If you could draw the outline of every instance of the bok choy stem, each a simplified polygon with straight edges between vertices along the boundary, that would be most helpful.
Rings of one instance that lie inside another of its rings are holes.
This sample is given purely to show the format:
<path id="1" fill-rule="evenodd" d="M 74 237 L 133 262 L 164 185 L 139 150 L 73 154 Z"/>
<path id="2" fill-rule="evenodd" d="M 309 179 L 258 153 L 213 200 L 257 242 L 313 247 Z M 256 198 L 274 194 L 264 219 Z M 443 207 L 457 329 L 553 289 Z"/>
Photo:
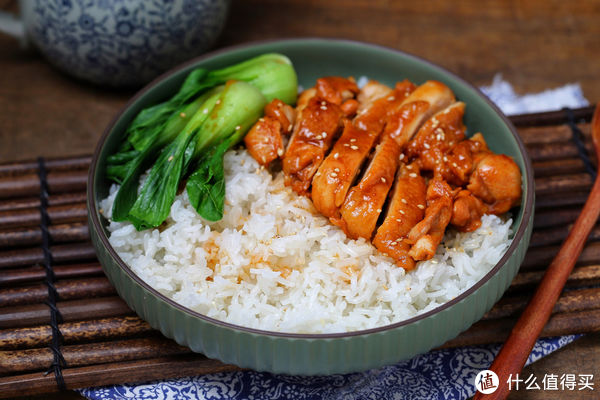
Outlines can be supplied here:
<path id="1" fill-rule="evenodd" d="M 186 150 L 195 137 L 204 122 L 209 118 L 217 102 L 222 96 L 223 87 L 217 87 L 211 91 L 206 100 L 174 140 L 164 148 L 149 173 L 137 198 L 129 210 L 128 218 L 138 230 L 159 226 L 167 218 L 172 203 L 175 197 L 179 182 L 184 171 L 184 166 L 186 159 Z"/>

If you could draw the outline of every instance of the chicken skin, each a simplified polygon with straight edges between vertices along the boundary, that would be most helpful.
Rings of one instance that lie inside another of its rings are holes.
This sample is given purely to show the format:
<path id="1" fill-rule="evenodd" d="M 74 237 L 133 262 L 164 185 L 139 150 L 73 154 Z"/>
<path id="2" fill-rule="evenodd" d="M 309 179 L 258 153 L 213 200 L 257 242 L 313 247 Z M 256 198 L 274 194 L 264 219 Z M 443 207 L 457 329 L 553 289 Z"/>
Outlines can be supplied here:
<path id="1" fill-rule="evenodd" d="M 521 176 L 519 167 L 511 158 L 505 155 L 501 154 L 488 153 L 478 162 L 466 188 L 488 205 L 488 212 L 499 215 L 505 213 L 513 207 L 519 204 L 521 197 Z"/>
<path id="2" fill-rule="evenodd" d="M 404 101 L 401 107 L 393 112 L 385 129 L 384 135 L 390 136 L 396 140 L 400 146 L 404 146 L 413 136 L 424 122 L 434 114 L 455 102 L 454 96 L 452 92 L 447 86 L 440 82 L 434 81 L 428 81 L 415 89 Z"/>
<path id="3" fill-rule="evenodd" d="M 384 220 L 373 239 L 373 243 L 379 251 L 393 258 L 399 267 L 409 270 L 415 268 L 415 261 L 409 254 L 410 246 L 406 240 L 409 233 L 414 226 L 423 219 L 426 200 L 426 186 L 424 178 L 420 175 L 417 163 L 409 165 L 401 163 L 392 191 L 391 199 Z"/>
<path id="4" fill-rule="evenodd" d="M 333 223 L 341 227 L 348 236 L 355 239 L 361 237 L 370 240 L 392 184 L 398 165 L 401 148 L 392 138 L 384 137 L 381 143 L 376 147 L 374 155 L 360 182 L 350 190 L 340 211 L 341 219 L 330 219 Z"/>
<path id="5" fill-rule="evenodd" d="M 291 186 L 293 190 L 302 195 L 307 195 L 313 177 L 328 151 L 343 124 L 342 119 L 343 115 L 339 106 L 316 97 L 311 98 L 306 106 L 298 116 L 298 120 L 286 151 L 283 156 L 283 170 L 285 174 L 285 182 L 287 186 Z"/>
<path id="6" fill-rule="evenodd" d="M 427 203 L 424 219 L 414 226 L 408 234 L 408 243 L 413 245 L 408 253 L 415 261 L 431 259 L 435 254 L 437 248 L 443 238 L 446 228 L 451 220 L 453 208 L 453 200 L 458 190 L 452 189 L 449 184 L 439 177 L 436 177 L 429 182 L 427 190 Z"/>
<path id="7" fill-rule="evenodd" d="M 452 214 L 450 224 L 461 232 L 472 232 L 481 226 L 481 218 L 488 210 L 487 206 L 477 197 L 472 194 L 469 190 L 461 190 L 454 199 Z"/>
<path id="8" fill-rule="evenodd" d="M 244 141 L 249 153 L 262 165 L 267 166 L 273 161 L 284 154 L 284 144 L 283 135 L 287 135 L 291 132 L 295 119 L 295 112 L 293 108 L 278 99 L 275 99 L 265 106 L 264 115 L 250 130 L 244 138 Z"/>
<path id="9" fill-rule="evenodd" d="M 464 140 L 466 128 L 462 122 L 466 105 L 462 102 L 457 102 L 437 113 L 422 126 L 414 137 L 408 144 L 406 148 L 406 155 L 411 159 L 418 159 L 422 170 L 433 171 L 439 169 L 442 164 L 444 154 L 448 152 L 452 146 L 461 141 Z"/>

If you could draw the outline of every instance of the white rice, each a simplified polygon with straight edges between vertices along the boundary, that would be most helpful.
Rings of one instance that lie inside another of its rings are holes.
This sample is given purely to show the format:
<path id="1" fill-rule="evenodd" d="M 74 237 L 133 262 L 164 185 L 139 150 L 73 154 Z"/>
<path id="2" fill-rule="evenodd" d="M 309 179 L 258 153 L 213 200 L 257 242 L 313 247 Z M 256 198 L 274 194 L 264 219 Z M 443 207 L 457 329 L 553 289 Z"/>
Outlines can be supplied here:
<path id="1" fill-rule="evenodd" d="M 212 223 L 203 220 L 190 205 L 185 191 L 178 195 L 171 209 L 171 215 L 161 228 L 137 232 L 131 224 L 111 221 L 108 227 L 111 244 L 131 269 L 151 286 L 186 307 L 213 318 L 244 326 L 272 331 L 303 333 L 325 333 L 361 330 L 398 322 L 432 309 L 456 297 L 482 278 L 499 260 L 510 244 L 511 222 L 489 214 L 482 218 L 482 226 L 473 233 L 448 232 L 433 260 L 421 262 L 416 269 L 407 273 L 363 239 L 352 240 L 318 213 L 309 199 L 297 195 L 284 185 L 281 172 L 275 176 L 260 167 L 245 150 L 231 150 L 225 156 L 226 190 L 225 216 L 220 222 Z M 100 204 L 109 220 L 117 186 L 112 186 L 110 196 Z"/>

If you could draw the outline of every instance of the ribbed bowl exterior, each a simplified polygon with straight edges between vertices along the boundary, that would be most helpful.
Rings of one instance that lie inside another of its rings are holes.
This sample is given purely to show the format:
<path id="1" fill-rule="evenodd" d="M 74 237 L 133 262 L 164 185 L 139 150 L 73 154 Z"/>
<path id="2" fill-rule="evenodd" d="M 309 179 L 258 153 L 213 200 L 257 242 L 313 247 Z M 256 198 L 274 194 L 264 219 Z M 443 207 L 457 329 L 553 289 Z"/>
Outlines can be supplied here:
<path id="1" fill-rule="evenodd" d="M 209 357 L 254 370 L 289 374 L 316 375 L 355 372 L 383 366 L 407 359 L 441 345 L 478 321 L 500 298 L 516 274 L 527 250 L 533 224 L 533 179 L 530 162 L 510 123 L 482 95 L 459 78 L 422 60 L 389 49 L 353 42 L 317 39 L 306 39 L 263 43 L 220 52 L 216 56 L 223 63 L 229 63 L 268 51 L 292 52 L 295 56 L 316 47 L 324 54 L 338 51 L 342 60 L 348 52 L 371 52 L 371 57 L 407 59 L 415 72 L 406 74 L 418 81 L 423 69 L 436 72 L 434 78 L 446 81 L 469 106 L 477 96 L 481 97 L 473 108 L 488 112 L 489 118 L 485 123 L 505 124 L 497 129 L 501 133 L 487 139 L 493 149 L 504 152 L 512 156 L 522 168 L 524 189 L 522 205 L 513 225 L 515 240 L 501 262 L 473 288 L 447 304 L 410 320 L 378 329 L 334 335 L 290 335 L 252 330 L 212 320 L 176 304 L 152 289 L 138 278 L 119 258 L 108 242 L 105 224 L 98 210 L 98 201 L 106 196 L 108 185 L 103 174 L 106 156 L 114 149 L 125 126 L 141 107 L 165 97 L 165 93 L 172 94 L 184 75 L 196 65 L 210 66 L 215 57 L 211 55 L 195 60 L 159 78 L 136 96 L 108 128 L 98 147 L 90 173 L 88 189 L 88 202 L 90 235 L 104 270 L 119 294 L 136 313 L 153 327 L 175 341 Z M 308 75 L 325 75 L 316 73 L 306 66 Z M 352 75 L 342 70 L 339 75 Z M 302 65 L 297 73 L 303 74 Z M 479 123 L 476 115 L 473 124 Z"/>

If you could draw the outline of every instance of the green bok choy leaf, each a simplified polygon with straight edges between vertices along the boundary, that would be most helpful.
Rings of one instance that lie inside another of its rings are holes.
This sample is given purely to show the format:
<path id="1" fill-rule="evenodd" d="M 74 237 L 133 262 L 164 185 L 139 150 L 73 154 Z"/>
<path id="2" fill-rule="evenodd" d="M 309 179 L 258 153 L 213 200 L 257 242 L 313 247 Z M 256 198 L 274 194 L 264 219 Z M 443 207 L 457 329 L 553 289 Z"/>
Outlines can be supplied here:
<path id="1" fill-rule="evenodd" d="M 180 182 L 187 170 L 190 164 L 195 164 L 206 149 L 223 142 L 227 142 L 233 136 L 236 143 L 255 121 L 259 118 L 266 103 L 264 97 L 258 89 L 247 83 L 239 81 L 229 81 L 221 93 L 211 96 L 197 112 L 176 139 L 165 148 L 150 171 L 140 193 L 128 214 L 128 218 L 138 230 L 159 226 L 168 216 Z"/>
<path id="2" fill-rule="evenodd" d="M 220 219 L 223 211 L 224 193 L 223 154 L 242 139 L 244 134 L 261 115 L 264 105 L 273 99 L 278 98 L 289 104 L 295 103 L 297 92 L 297 77 L 289 59 L 279 54 L 265 54 L 237 64 L 216 70 L 196 69 L 190 72 L 178 92 L 171 99 L 144 109 L 138 114 L 127 129 L 118 151 L 107 158 L 107 177 L 121 184 L 113 205 L 112 218 L 117 221 L 130 220 L 138 230 L 159 226 L 167 217 L 181 181 L 193 172 L 186 188 L 194 206 L 206 220 Z M 140 175 L 152 166 L 145 183 L 140 187 Z"/>

